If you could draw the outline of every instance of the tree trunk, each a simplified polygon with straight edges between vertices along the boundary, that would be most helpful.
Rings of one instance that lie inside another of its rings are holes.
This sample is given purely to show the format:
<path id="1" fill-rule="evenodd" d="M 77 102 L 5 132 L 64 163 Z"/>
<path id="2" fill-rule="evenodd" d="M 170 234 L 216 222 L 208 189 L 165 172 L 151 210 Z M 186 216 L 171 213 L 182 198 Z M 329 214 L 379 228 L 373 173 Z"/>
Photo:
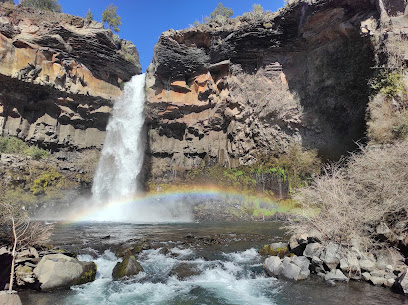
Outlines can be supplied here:
<path id="1" fill-rule="evenodd" d="M 9 288 L 10 293 L 13 289 L 13 286 L 14 274 L 15 258 L 16 254 L 17 238 L 16 231 L 14 217 L 11 217 L 13 234 L 13 241 L 14 239 L 12 254 L 11 272 L 10 277 Z"/>

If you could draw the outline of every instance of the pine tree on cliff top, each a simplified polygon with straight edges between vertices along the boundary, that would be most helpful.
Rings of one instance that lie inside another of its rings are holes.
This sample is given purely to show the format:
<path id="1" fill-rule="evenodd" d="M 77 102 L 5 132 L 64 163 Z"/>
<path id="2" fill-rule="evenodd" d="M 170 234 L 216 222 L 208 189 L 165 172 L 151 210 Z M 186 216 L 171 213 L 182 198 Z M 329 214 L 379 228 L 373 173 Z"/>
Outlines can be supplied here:
<path id="1" fill-rule="evenodd" d="M 225 7 L 222 3 L 218 3 L 217 7 L 214 10 L 210 15 L 210 16 L 205 18 L 205 20 L 207 23 L 213 21 L 221 22 L 222 23 L 224 22 L 233 15 L 233 10 L 230 8 Z"/>
<path id="2" fill-rule="evenodd" d="M 119 32 L 120 31 L 119 26 L 122 26 L 121 17 L 117 15 L 117 10 L 118 8 L 112 4 L 111 4 L 103 11 L 102 16 L 102 23 L 107 23 L 111 30 L 115 32 Z"/>
<path id="3" fill-rule="evenodd" d="M 90 8 L 89 8 L 85 16 L 85 19 L 89 21 L 92 21 L 93 19 L 93 15 Z"/>

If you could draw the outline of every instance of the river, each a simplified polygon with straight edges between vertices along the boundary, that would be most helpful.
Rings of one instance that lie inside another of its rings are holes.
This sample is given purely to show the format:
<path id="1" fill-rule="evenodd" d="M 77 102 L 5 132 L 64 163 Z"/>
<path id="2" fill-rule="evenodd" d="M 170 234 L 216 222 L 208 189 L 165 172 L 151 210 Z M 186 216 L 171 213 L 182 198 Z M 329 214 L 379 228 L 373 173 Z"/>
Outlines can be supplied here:
<path id="1" fill-rule="evenodd" d="M 340 283 L 333 287 L 326 285 L 323 280 L 315 276 L 303 281 L 296 283 L 269 277 L 264 273 L 262 266 L 264 258 L 257 253 L 258 248 L 267 243 L 285 240 L 286 236 L 279 222 L 249 223 L 201 223 L 140 225 L 122 223 L 94 223 L 58 224 L 52 237 L 52 245 L 78 253 L 79 260 L 92 260 L 96 262 L 99 271 L 94 282 L 64 290 L 49 292 L 38 292 L 30 291 L 22 293 L 23 304 L 49 305 L 82 304 L 114 305 L 147 304 L 180 305 L 195 304 L 262 304 L 297 305 L 314 304 L 318 305 L 337 304 L 408 304 L 404 297 L 392 293 L 389 289 L 372 286 L 364 282 Z M 150 245 L 137 257 L 145 271 L 132 278 L 114 282 L 111 277 L 112 269 L 119 260 L 114 254 L 121 245 L 139 243 L 143 241 Z"/>

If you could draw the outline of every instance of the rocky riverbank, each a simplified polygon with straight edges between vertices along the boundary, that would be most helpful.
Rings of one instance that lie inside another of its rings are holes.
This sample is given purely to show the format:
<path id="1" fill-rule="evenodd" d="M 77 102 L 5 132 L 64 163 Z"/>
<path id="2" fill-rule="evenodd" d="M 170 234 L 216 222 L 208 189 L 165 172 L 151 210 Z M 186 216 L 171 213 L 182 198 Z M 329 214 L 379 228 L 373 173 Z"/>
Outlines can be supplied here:
<path id="1" fill-rule="evenodd" d="M 376 286 L 381 286 L 390 288 L 395 292 L 408 295 L 408 269 L 406 258 L 397 251 L 391 249 L 383 250 L 371 253 L 365 253 L 356 245 L 350 248 L 344 248 L 337 244 L 331 242 L 325 245 L 321 244 L 318 239 L 310 235 L 305 234 L 301 236 L 292 236 L 288 243 L 276 243 L 268 245 L 261 249 L 260 253 L 264 255 L 269 255 L 264 262 L 264 268 L 268 275 L 289 280 L 296 281 L 304 280 L 308 278 L 310 274 L 315 274 L 320 277 L 329 285 L 335 286 L 337 282 L 364 281 Z"/>
<path id="2" fill-rule="evenodd" d="M 61 288 L 66 288 L 75 285 L 83 284 L 94 280 L 96 275 L 97 267 L 93 262 L 82 262 L 76 259 L 75 255 L 60 249 L 49 249 L 46 247 L 34 248 L 36 247 L 28 247 L 19 250 L 16 254 L 15 267 L 14 290 L 31 289 L 44 291 Z M 10 247 L 2 247 L 0 250 L 0 259 L 2 270 L 0 280 L 0 286 L 4 289 L 8 289 L 10 277 L 10 269 L 12 256 Z"/>

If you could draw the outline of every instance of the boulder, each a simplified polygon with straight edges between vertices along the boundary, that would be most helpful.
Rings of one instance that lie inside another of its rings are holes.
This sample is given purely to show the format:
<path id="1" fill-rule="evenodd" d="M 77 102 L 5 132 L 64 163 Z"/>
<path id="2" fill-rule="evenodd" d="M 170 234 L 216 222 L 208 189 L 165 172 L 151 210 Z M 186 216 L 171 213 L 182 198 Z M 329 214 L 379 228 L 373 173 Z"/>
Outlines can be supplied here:
<path id="1" fill-rule="evenodd" d="M 336 269 L 340 262 L 341 256 L 341 249 L 340 245 L 333 243 L 329 243 L 324 249 L 321 254 L 320 258 L 327 266 L 330 270 Z"/>
<path id="2" fill-rule="evenodd" d="M 289 244 L 290 252 L 296 254 L 294 255 L 302 256 L 305 249 L 308 243 L 309 234 L 303 234 L 298 236 L 294 235 L 290 237 Z"/>
<path id="3" fill-rule="evenodd" d="M 313 256 L 319 257 L 323 249 L 323 247 L 321 244 L 317 243 L 311 243 L 307 245 L 304 251 L 303 255 L 310 258 L 315 257 Z"/>
<path id="4" fill-rule="evenodd" d="M 362 273 L 362 276 L 365 281 L 370 281 L 371 277 L 371 274 L 367 272 L 363 272 L 365 273 Z"/>
<path id="5" fill-rule="evenodd" d="M 363 270 L 369 272 L 374 271 L 376 268 L 376 263 L 371 260 L 367 258 L 362 258 L 364 259 L 359 260 L 359 264 L 362 271 Z"/>
<path id="6" fill-rule="evenodd" d="M 126 277 L 137 275 L 139 273 L 144 271 L 143 267 L 140 264 L 136 259 L 134 255 L 128 254 L 124 257 L 124 258 L 122 262 L 118 262 L 115 266 L 112 273 L 113 280 L 117 280 L 121 278 Z"/>
<path id="7" fill-rule="evenodd" d="M 372 276 L 376 277 L 380 277 L 385 278 L 386 274 L 386 271 L 382 270 L 373 270 L 375 271 L 371 271 L 370 274 Z"/>
<path id="8" fill-rule="evenodd" d="M 310 269 L 312 272 L 319 273 L 325 273 L 325 268 L 324 270 L 323 262 L 319 257 L 315 256 L 313 256 L 311 262 Z"/>
<path id="9" fill-rule="evenodd" d="M 304 256 L 294 256 L 292 259 L 292 263 L 293 263 L 302 269 L 298 277 L 298 280 L 300 280 L 308 278 L 310 274 L 309 265 L 310 267 L 310 262 L 308 258 Z"/>
<path id="10" fill-rule="evenodd" d="M 35 248 L 31 247 L 27 248 L 29 249 L 25 249 L 19 252 L 17 252 L 17 258 L 29 257 L 38 258 L 39 258 L 39 256 L 38 252 Z"/>
<path id="11" fill-rule="evenodd" d="M 0 255 L 7 254 L 11 254 L 11 252 L 8 248 L 4 247 L 1 247 L 0 250 Z"/>
<path id="12" fill-rule="evenodd" d="M 404 257 L 399 253 L 395 251 L 387 250 L 382 250 L 384 251 L 380 251 L 376 252 L 376 266 L 378 269 L 382 269 L 386 270 L 390 269 L 394 269 L 394 266 L 398 265 L 398 262 L 404 260 Z"/>
<path id="13" fill-rule="evenodd" d="M 378 286 L 385 285 L 385 284 L 387 281 L 384 277 L 372 276 L 371 276 L 369 280 L 373 285 Z"/>
<path id="14" fill-rule="evenodd" d="M 354 279 L 355 280 L 360 280 L 361 278 L 361 271 L 359 263 L 356 255 L 352 253 L 348 253 L 345 258 L 340 259 L 340 268 L 345 274 L 349 274 L 350 278 Z"/>
<path id="15" fill-rule="evenodd" d="M 325 275 L 325 280 L 328 281 L 335 281 L 348 282 L 348 278 L 338 269 L 333 269 L 335 270 L 332 270 Z"/>
<path id="16" fill-rule="evenodd" d="M 264 247 L 260 249 L 259 252 L 260 255 L 269 256 L 278 256 L 281 258 L 283 258 L 288 252 L 288 245 L 289 244 L 280 242 L 278 243 L 271 243 L 273 244 L 262 246 Z"/>
<path id="17" fill-rule="evenodd" d="M 299 246 L 299 243 L 297 237 L 294 235 L 292 235 L 289 240 L 289 246 L 291 250 Z"/>
<path id="18" fill-rule="evenodd" d="M 310 274 L 309 266 L 310 264 L 309 260 L 303 256 L 295 256 L 292 258 L 286 257 L 282 260 L 277 256 L 271 256 L 266 259 L 264 263 L 264 268 L 266 272 L 269 276 L 281 276 L 287 279 L 296 281 L 306 279 Z"/>
<path id="19" fill-rule="evenodd" d="M 298 281 L 298 280 L 302 279 L 301 272 L 301 268 L 298 266 L 292 263 L 290 263 L 285 266 L 282 269 L 281 275 L 290 280 Z"/>
<path id="20" fill-rule="evenodd" d="M 384 285 L 389 288 L 393 287 L 394 283 L 395 283 L 395 279 L 391 278 L 385 280 L 387 281 L 385 282 Z"/>
<path id="21" fill-rule="evenodd" d="M 190 277 L 200 275 L 201 273 L 199 269 L 197 268 L 197 264 L 186 263 L 182 263 L 173 269 L 172 269 L 169 275 L 171 276 L 175 276 L 180 280 L 184 280 Z"/>
<path id="22" fill-rule="evenodd" d="M 20 298 L 17 293 L 13 292 L 14 293 L 10 293 L 7 291 L 0 291 L 0 305 L 22 305 Z"/>
<path id="23" fill-rule="evenodd" d="M 97 268 L 95 263 L 91 262 L 81 262 L 74 258 L 61 254 L 51 254 L 43 257 L 35 269 L 34 272 L 40 283 L 41 290 L 48 290 L 82 284 L 93 281 L 95 278 Z"/>
<path id="24" fill-rule="evenodd" d="M 277 256 L 269 256 L 265 261 L 263 267 L 264 265 L 264 269 L 269 276 L 273 276 L 277 277 L 280 273 L 282 269 L 281 266 L 282 262 L 280 258 Z"/>

